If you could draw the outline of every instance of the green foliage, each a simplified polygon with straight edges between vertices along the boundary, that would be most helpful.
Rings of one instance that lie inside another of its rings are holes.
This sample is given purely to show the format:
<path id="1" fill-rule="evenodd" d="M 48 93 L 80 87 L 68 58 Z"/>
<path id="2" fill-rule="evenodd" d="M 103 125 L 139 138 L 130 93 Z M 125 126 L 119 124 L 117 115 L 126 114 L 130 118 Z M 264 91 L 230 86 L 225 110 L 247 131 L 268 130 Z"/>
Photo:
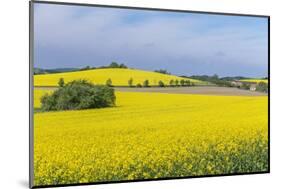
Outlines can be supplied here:
<path id="1" fill-rule="evenodd" d="M 110 78 L 106 81 L 106 85 L 110 87 L 112 86 L 112 80 Z"/>
<path id="2" fill-rule="evenodd" d="M 183 79 L 180 80 L 180 85 L 183 86 L 185 86 L 185 80 Z"/>
<path id="3" fill-rule="evenodd" d="M 175 83 L 173 79 L 172 80 L 171 79 L 169 83 L 170 85 L 170 86 L 174 87 L 174 83 Z"/>
<path id="4" fill-rule="evenodd" d="M 107 67 L 114 68 L 119 68 L 119 64 L 117 62 L 113 62 Z"/>
<path id="5" fill-rule="evenodd" d="M 125 64 L 121 63 L 120 66 L 117 62 L 113 62 L 107 67 L 110 68 L 127 68 L 127 66 Z"/>
<path id="6" fill-rule="evenodd" d="M 59 87 L 63 87 L 65 83 L 63 78 L 60 78 L 58 83 Z"/>
<path id="7" fill-rule="evenodd" d="M 175 80 L 175 86 L 179 86 L 179 80 Z"/>
<path id="8" fill-rule="evenodd" d="M 141 88 L 143 86 L 139 83 L 135 86 Z"/>
<path id="9" fill-rule="evenodd" d="M 127 66 L 126 65 L 122 63 L 122 64 L 119 65 L 119 68 L 127 68 Z"/>
<path id="10" fill-rule="evenodd" d="M 128 81 L 129 88 L 130 87 L 134 86 L 133 85 L 133 78 L 130 78 Z"/>
<path id="11" fill-rule="evenodd" d="M 167 70 L 163 69 L 158 69 L 160 70 L 154 70 L 154 72 L 165 74 L 171 75 L 170 74 Z"/>
<path id="12" fill-rule="evenodd" d="M 249 90 L 250 88 L 250 84 L 246 83 L 242 83 L 241 89 L 244 89 Z"/>
<path id="13" fill-rule="evenodd" d="M 75 80 L 70 82 L 56 90 L 50 95 L 46 95 L 41 98 L 42 110 L 45 111 L 68 110 L 78 110 L 83 109 L 98 108 L 114 106 L 116 98 L 115 96 L 114 89 L 107 86 L 101 85 L 95 85 L 85 80 Z"/>
<path id="14" fill-rule="evenodd" d="M 88 70 L 93 69 L 89 66 L 85 66 L 87 67 L 84 67 L 80 69 L 81 71 L 86 70 Z"/>
<path id="15" fill-rule="evenodd" d="M 256 91 L 264 92 L 267 93 L 268 91 L 268 84 L 264 82 L 259 82 L 256 87 Z"/>
<path id="16" fill-rule="evenodd" d="M 149 87 L 149 80 L 145 80 L 143 83 L 144 88 L 145 87 Z"/>
<path id="17" fill-rule="evenodd" d="M 159 87 L 165 87 L 165 86 L 164 82 L 160 80 L 158 83 Z"/>
<path id="18" fill-rule="evenodd" d="M 205 81 L 216 84 L 217 86 L 232 87 L 233 87 L 231 83 L 231 81 L 232 81 L 237 78 L 242 78 L 240 77 L 230 77 L 218 78 L 220 77 L 216 74 L 212 75 L 214 76 L 202 75 L 190 76 L 190 78 Z"/>
<path id="19" fill-rule="evenodd" d="M 185 85 L 187 86 L 191 86 L 191 84 L 190 80 L 185 80 Z M 193 84 L 194 84 L 194 83 L 193 82 Z"/>

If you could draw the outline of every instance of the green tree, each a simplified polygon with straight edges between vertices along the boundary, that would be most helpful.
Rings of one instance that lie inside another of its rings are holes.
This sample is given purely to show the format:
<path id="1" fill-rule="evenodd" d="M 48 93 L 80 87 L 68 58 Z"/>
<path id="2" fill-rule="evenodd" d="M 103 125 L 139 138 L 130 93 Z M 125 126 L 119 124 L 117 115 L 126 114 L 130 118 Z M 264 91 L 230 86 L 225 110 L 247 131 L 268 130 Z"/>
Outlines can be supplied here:
<path id="1" fill-rule="evenodd" d="M 179 81 L 177 80 L 175 80 L 175 86 L 178 86 L 179 85 Z"/>
<path id="2" fill-rule="evenodd" d="M 130 78 L 128 81 L 129 88 L 130 87 L 134 86 L 133 85 L 133 78 Z"/>
<path id="3" fill-rule="evenodd" d="M 109 78 L 106 82 L 107 87 L 108 86 L 112 86 L 112 80 Z"/>
<path id="4" fill-rule="evenodd" d="M 119 65 L 120 68 L 127 68 L 127 66 L 126 65 L 122 63 L 122 64 Z"/>
<path id="5" fill-rule="evenodd" d="M 144 88 L 145 87 L 149 87 L 149 80 L 145 80 L 143 83 Z"/>
<path id="6" fill-rule="evenodd" d="M 164 82 L 160 80 L 158 83 L 159 87 L 165 87 L 165 86 Z"/>
<path id="7" fill-rule="evenodd" d="M 139 83 L 135 86 L 141 88 L 143 86 Z"/>
<path id="8" fill-rule="evenodd" d="M 154 72 L 165 74 L 170 75 L 170 74 L 167 70 L 163 69 L 158 69 L 160 70 L 154 70 Z"/>
<path id="9" fill-rule="evenodd" d="M 172 88 L 174 85 L 174 80 L 172 78 L 169 83 Z"/>
<path id="10" fill-rule="evenodd" d="M 191 84 L 190 80 L 186 80 L 185 83 L 186 86 L 191 86 Z"/>
<path id="11" fill-rule="evenodd" d="M 267 93 L 268 91 L 268 84 L 264 82 L 259 82 L 256 87 L 256 91 L 264 92 Z"/>
<path id="12" fill-rule="evenodd" d="M 119 64 L 117 62 L 113 62 L 108 66 L 111 68 L 119 68 Z"/>
<path id="13" fill-rule="evenodd" d="M 63 78 L 60 78 L 58 82 L 59 87 L 63 87 L 65 83 Z"/>
<path id="14" fill-rule="evenodd" d="M 183 79 L 180 80 L 180 85 L 183 86 L 185 85 L 185 80 Z"/>
<path id="15" fill-rule="evenodd" d="M 242 83 L 242 84 L 241 88 L 244 89 L 249 90 L 250 88 L 250 84 L 246 83 Z"/>

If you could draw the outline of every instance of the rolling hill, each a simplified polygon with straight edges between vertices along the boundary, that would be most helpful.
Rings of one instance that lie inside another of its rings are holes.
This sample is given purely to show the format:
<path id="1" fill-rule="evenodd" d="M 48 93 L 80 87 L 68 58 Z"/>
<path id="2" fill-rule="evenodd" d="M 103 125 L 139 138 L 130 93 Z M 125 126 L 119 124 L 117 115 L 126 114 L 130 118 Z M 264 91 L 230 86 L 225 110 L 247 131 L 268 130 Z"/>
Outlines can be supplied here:
<path id="1" fill-rule="evenodd" d="M 163 74 L 154 72 L 134 69 L 114 68 L 107 68 L 105 69 L 97 69 L 81 71 L 69 72 L 62 73 L 46 74 L 34 75 L 34 86 L 57 86 L 60 78 L 63 78 L 66 83 L 73 80 L 81 79 L 85 79 L 90 81 L 96 84 L 105 84 L 108 79 L 111 79 L 113 86 L 128 86 L 128 81 L 131 77 L 133 80 L 133 85 L 143 84 L 144 80 L 149 80 L 149 85 L 153 86 L 157 86 L 160 80 L 164 82 L 167 86 L 171 80 L 177 80 L 179 81 L 183 79 L 195 83 L 195 85 L 199 85 L 208 84 L 205 82 L 188 78 L 184 78 L 172 75 Z"/>
<path id="2" fill-rule="evenodd" d="M 257 83 L 261 82 L 268 83 L 268 79 L 244 79 L 239 81 L 244 82 L 248 82 L 253 83 Z"/>

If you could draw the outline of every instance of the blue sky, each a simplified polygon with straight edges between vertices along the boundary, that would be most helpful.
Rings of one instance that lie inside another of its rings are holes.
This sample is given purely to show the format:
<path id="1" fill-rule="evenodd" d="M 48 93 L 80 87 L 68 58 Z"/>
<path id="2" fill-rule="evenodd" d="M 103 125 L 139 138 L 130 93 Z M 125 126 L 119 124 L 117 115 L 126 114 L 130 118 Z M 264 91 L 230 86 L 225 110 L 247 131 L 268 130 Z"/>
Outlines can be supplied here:
<path id="1" fill-rule="evenodd" d="M 217 74 L 221 76 L 234 76 L 263 77 L 267 75 L 268 58 L 267 19 L 258 17 L 227 16 L 218 15 L 186 13 L 108 8 L 43 4 L 35 4 L 34 23 L 35 59 L 34 66 L 42 68 L 78 68 L 88 66 L 98 66 L 107 65 L 114 61 L 128 65 L 129 67 L 147 70 L 166 69 L 170 72 L 177 75 L 210 75 Z"/>

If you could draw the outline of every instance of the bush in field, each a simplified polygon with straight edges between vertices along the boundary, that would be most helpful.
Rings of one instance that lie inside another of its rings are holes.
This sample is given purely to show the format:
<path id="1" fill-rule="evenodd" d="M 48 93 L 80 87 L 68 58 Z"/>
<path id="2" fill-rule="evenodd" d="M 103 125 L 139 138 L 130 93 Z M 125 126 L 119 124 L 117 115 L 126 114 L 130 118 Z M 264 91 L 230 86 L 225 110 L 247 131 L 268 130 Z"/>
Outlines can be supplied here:
<path id="1" fill-rule="evenodd" d="M 128 84 L 131 88 L 133 85 L 133 78 L 130 78 L 128 81 Z"/>
<path id="2" fill-rule="evenodd" d="M 160 80 L 158 83 L 159 87 L 165 87 L 165 86 L 164 82 Z"/>
<path id="3" fill-rule="evenodd" d="M 112 86 L 112 80 L 109 78 L 106 82 L 107 87 L 108 86 Z"/>
<path id="4" fill-rule="evenodd" d="M 259 82 L 256 87 L 256 91 L 265 92 L 267 93 L 268 91 L 268 84 L 264 82 Z"/>
<path id="5" fill-rule="evenodd" d="M 145 80 L 143 83 L 144 88 L 145 87 L 149 87 L 149 80 Z"/>
<path id="6" fill-rule="evenodd" d="M 49 95 L 47 94 L 41 98 L 41 102 L 42 106 L 41 107 L 43 111 L 67 110 L 76 110 L 94 108 L 98 108 L 114 106 L 116 98 L 115 96 L 114 89 L 107 86 L 101 85 L 95 85 L 85 80 L 75 80 L 70 82 L 54 91 L 53 93 Z"/>
<path id="7" fill-rule="evenodd" d="M 139 83 L 135 86 L 141 88 L 143 86 Z"/>
<path id="8" fill-rule="evenodd" d="M 59 87 L 63 87 L 65 83 L 63 78 L 60 78 L 58 83 Z"/>

